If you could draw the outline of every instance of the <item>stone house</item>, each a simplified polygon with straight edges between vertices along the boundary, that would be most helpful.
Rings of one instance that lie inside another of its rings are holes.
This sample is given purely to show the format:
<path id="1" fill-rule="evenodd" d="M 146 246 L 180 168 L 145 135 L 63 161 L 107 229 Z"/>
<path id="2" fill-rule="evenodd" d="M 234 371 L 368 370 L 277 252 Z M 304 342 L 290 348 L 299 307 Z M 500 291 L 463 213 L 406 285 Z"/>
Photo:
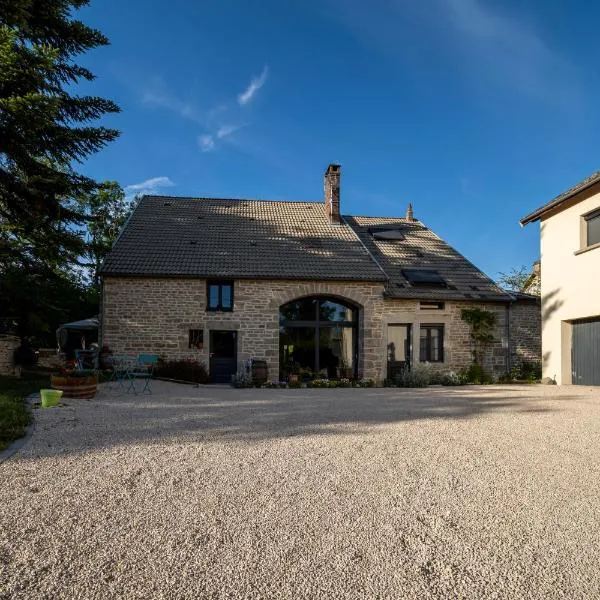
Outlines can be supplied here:
<path id="1" fill-rule="evenodd" d="M 101 341 L 117 353 L 152 352 L 168 358 L 194 358 L 205 363 L 214 381 L 228 382 L 241 363 L 251 358 L 267 360 L 271 380 L 297 373 L 302 377 L 367 377 L 380 382 L 405 365 L 427 362 L 439 373 L 468 367 L 472 356 L 469 326 L 461 320 L 461 308 L 478 305 L 497 314 L 495 338 L 486 355 L 485 366 L 497 376 L 507 371 L 515 359 L 539 359 L 539 299 L 522 293 L 518 297 L 501 289 L 482 272 L 413 216 L 411 206 L 404 217 L 345 216 L 341 210 L 339 165 L 330 165 L 325 174 L 325 202 L 307 202 L 143 196 L 101 268 L 103 287 Z"/>
<path id="2" fill-rule="evenodd" d="M 600 385 L 600 276 L 600 171 L 591 175 L 523 218 L 521 224 L 540 222 L 542 328 L 543 375 L 556 380 L 560 384 Z"/>

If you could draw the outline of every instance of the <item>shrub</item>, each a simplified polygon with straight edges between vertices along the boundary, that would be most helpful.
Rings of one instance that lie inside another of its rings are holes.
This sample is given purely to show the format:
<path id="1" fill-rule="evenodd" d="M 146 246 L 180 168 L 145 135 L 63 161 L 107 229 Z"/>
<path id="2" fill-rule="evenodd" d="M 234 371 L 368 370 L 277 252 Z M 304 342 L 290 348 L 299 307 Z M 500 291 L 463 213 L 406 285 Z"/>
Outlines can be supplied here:
<path id="1" fill-rule="evenodd" d="M 517 380 L 523 380 L 533 382 L 541 379 L 542 371 L 541 361 L 521 361 L 513 366 L 510 373 L 512 379 Z"/>
<path id="2" fill-rule="evenodd" d="M 299 388 L 303 385 L 302 384 L 299 380 L 295 379 L 297 380 L 289 380 L 288 383 L 288 387 L 291 388 Z"/>
<path id="3" fill-rule="evenodd" d="M 313 380 L 313 381 L 308 383 L 308 387 L 315 388 L 323 388 L 328 387 L 328 385 L 329 381 L 326 379 L 322 379 L 318 378 Z"/>
<path id="4" fill-rule="evenodd" d="M 340 387 L 347 388 L 352 387 L 352 383 L 350 379 L 348 378 L 341 378 L 338 383 L 338 387 Z"/>
<path id="5" fill-rule="evenodd" d="M 373 379 L 367 378 L 362 378 L 359 382 L 359 387 L 364 388 L 371 388 L 375 387 L 375 382 Z"/>
<path id="6" fill-rule="evenodd" d="M 158 377 L 196 383 L 206 383 L 210 380 L 205 366 L 198 361 L 187 359 L 167 361 L 160 359 L 154 374 Z"/>
<path id="7" fill-rule="evenodd" d="M 450 371 L 442 376 L 440 383 L 445 386 L 459 386 L 467 384 L 468 382 L 464 372 L 458 372 Z"/>
<path id="8" fill-rule="evenodd" d="M 465 380 L 465 383 L 476 384 L 488 384 L 493 383 L 493 378 L 480 364 L 473 363 L 466 369 L 460 371 L 458 375 Z"/>
<path id="9" fill-rule="evenodd" d="M 423 365 L 418 364 L 410 368 L 407 364 L 404 368 L 397 371 L 394 379 L 390 384 L 398 387 L 417 388 L 426 387 L 429 385 L 431 377 L 429 365 L 427 363 Z"/>

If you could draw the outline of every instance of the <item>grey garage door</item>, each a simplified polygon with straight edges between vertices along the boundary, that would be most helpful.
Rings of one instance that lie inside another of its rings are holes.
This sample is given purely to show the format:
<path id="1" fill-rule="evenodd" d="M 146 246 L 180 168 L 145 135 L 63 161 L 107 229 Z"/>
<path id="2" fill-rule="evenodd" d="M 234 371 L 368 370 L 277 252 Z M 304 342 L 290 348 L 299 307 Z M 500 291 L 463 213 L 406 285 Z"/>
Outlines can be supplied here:
<path id="1" fill-rule="evenodd" d="M 600 319 L 580 321 L 573 323 L 572 340 L 572 366 L 573 384 L 588 385 L 600 385 Z"/>

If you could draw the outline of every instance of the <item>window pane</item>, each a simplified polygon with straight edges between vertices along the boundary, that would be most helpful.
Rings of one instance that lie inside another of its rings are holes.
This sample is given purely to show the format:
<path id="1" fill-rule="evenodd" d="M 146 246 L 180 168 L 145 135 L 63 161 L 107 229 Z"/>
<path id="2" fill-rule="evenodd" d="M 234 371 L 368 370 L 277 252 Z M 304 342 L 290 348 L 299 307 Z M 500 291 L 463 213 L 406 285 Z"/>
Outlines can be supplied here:
<path id="1" fill-rule="evenodd" d="M 221 287 L 221 308 L 232 308 L 232 286 L 228 284 L 223 284 Z"/>
<path id="2" fill-rule="evenodd" d="M 406 325 L 390 325 L 388 328 L 387 344 L 388 362 L 404 362 L 409 360 L 410 336 L 410 326 Z"/>
<path id="3" fill-rule="evenodd" d="M 350 326 L 345 327 L 341 326 L 327 327 L 320 330 L 319 337 L 319 377 L 333 378 L 352 377 L 354 366 L 353 362 L 354 354 L 354 328 Z"/>
<path id="4" fill-rule="evenodd" d="M 283 321 L 290 320 L 295 321 L 299 320 L 306 321 L 315 321 L 317 317 L 316 312 L 317 300 L 313 298 L 304 298 L 289 303 L 281 307 L 280 312 L 280 320 Z"/>
<path id="5" fill-rule="evenodd" d="M 430 361 L 440 361 L 440 340 L 441 342 L 440 334 L 440 330 L 437 328 L 431 328 L 430 331 L 431 335 L 430 344 Z"/>
<path id="6" fill-rule="evenodd" d="M 217 308 L 219 305 L 219 285 L 215 284 L 211 284 L 209 287 L 209 308 Z"/>
<path id="7" fill-rule="evenodd" d="M 427 331 L 421 328 L 420 341 L 420 355 L 419 359 L 421 362 L 425 362 L 429 360 L 428 351 L 428 346 Z"/>
<path id="8" fill-rule="evenodd" d="M 600 243 L 600 214 L 591 218 L 587 219 L 587 245 L 589 246 L 595 244 Z"/>
<path id="9" fill-rule="evenodd" d="M 342 304 L 327 300 L 321 300 L 319 307 L 319 317 L 321 321 L 331 321 L 335 322 L 346 321 L 354 321 L 354 312 L 351 308 L 347 307 Z"/>
<path id="10" fill-rule="evenodd" d="M 292 374 L 297 374 L 300 380 L 315 378 L 315 335 L 316 329 L 313 327 L 282 327 L 280 329 L 280 366 L 282 379 Z"/>

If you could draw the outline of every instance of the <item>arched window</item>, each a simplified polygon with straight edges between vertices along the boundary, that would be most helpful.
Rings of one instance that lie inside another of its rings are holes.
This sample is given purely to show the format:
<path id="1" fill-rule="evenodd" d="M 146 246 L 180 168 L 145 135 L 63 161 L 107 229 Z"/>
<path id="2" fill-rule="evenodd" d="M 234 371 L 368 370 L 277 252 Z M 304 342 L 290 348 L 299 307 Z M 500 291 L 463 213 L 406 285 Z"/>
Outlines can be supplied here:
<path id="1" fill-rule="evenodd" d="M 286 379 L 292 374 L 297 375 L 301 381 L 317 378 L 351 378 L 356 376 L 358 338 L 357 334 L 358 312 L 357 308 L 343 301 L 328 297 L 315 296 L 298 299 L 283 305 L 280 309 L 280 378 Z"/>

